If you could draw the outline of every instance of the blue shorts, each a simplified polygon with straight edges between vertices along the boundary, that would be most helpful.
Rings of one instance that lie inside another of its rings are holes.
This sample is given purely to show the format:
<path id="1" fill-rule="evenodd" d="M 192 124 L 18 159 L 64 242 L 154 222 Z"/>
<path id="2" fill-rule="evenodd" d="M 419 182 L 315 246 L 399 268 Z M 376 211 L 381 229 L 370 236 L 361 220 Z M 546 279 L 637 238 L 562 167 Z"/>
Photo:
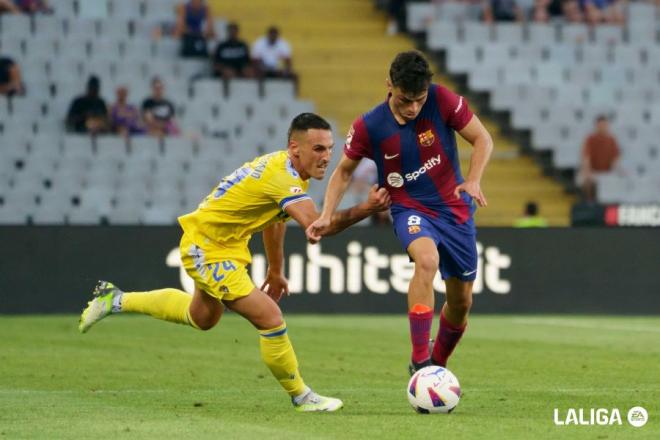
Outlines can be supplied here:
<path id="1" fill-rule="evenodd" d="M 405 251 L 416 238 L 427 237 L 433 240 L 438 250 L 440 258 L 439 267 L 443 280 L 454 277 L 464 281 L 472 281 L 476 278 L 478 259 L 476 244 L 476 233 L 473 227 L 451 225 L 447 222 L 440 219 L 431 217 L 414 210 L 403 210 L 393 215 L 393 221 L 394 231 L 402 246 Z"/>

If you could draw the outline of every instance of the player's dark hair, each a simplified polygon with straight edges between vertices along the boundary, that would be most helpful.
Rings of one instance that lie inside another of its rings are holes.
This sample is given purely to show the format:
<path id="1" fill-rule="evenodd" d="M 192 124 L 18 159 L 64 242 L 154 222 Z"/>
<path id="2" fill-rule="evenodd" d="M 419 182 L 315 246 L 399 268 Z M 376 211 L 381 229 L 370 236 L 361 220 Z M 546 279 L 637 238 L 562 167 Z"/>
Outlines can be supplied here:
<path id="1" fill-rule="evenodd" d="M 325 119 L 318 115 L 313 113 L 301 113 L 295 117 L 292 121 L 288 131 L 288 140 L 290 140 L 293 132 L 300 131 L 306 131 L 310 129 L 316 129 L 331 130 L 331 126 Z"/>
<path id="2" fill-rule="evenodd" d="M 419 94 L 427 89 L 431 81 L 433 74 L 427 61 L 419 51 L 413 50 L 399 53 L 395 58 L 391 64 L 389 74 L 392 85 L 401 89 L 404 93 Z"/>

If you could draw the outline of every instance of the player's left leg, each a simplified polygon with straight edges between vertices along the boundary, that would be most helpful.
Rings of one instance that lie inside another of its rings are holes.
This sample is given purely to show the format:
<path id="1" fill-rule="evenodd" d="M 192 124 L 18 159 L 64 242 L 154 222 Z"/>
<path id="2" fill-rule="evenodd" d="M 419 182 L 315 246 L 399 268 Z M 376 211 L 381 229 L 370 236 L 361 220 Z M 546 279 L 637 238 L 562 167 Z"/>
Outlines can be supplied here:
<path id="1" fill-rule="evenodd" d="M 222 305 L 217 299 L 204 292 L 197 286 L 194 295 L 172 288 L 167 288 L 142 292 L 124 292 L 112 283 L 105 281 L 100 281 L 93 293 L 93 298 L 80 316 L 79 330 L 85 334 L 94 324 L 111 314 L 120 313 L 139 313 L 171 322 L 188 325 L 201 330 L 207 330 L 213 327 L 219 320 L 223 309 Z"/>
<path id="2" fill-rule="evenodd" d="M 478 262 L 475 233 L 469 229 L 463 229 L 441 223 L 437 225 L 443 232 L 438 248 L 441 258 L 440 268 L 446 287 L 446 300 L 441 310 L 440 317 L 440 325 L 434 345 L 432 355 L 432 362 L 437 365 L 446 366 L 448 360 L 465 331 L 467 324 L 467 317 L 472 304 L 472 296 L 473 282 L 476 277 Z"/>
<path id="3" fill-rule="evenodd" d="M 299 371 L 297 358 L 287 332 L 287 327 L 279 307 L 268 295 L 255 287 L 250 294 L 228 301 L 223 301 L 228 308 L 244 317 L 256 327 L 260 336 L 260 350 L 262 359 L 280 384 L 291 397 L 296 410 L 305 412 L 310 411 L 335 411 L 343 406 L 342 400 L 321 396 L 315 393 L 304 383 Z"/>
<path id="4" fill-rule="evenodd" d="M 448 359 L 464 333 L 467 326 L 467 317 L 472 304 L 472 293 L 473 281 L 464 281 L 453 277 L 445 280 L 446 288 L 446 301 L 441 310 L 440 319 L 440 327 L 434 344 L 432 356 L 432 362 L 437 365 L 446 366 Z"/>

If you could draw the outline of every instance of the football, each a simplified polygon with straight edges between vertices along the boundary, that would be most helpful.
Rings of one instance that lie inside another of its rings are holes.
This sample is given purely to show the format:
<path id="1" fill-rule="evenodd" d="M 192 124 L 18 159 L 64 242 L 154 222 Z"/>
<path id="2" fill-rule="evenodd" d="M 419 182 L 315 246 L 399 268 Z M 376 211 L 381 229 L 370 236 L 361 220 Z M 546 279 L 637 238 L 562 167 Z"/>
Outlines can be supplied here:
<path id="1" fill-rule="evenodd" d="M 460 400 L 461 392 L 459 381 L 453 373 L 444 367 L 438 366 L 429 366 L 421 369 L 414 374 L 410 379 L 407 389 L 407 396 L 410 403 L 415 410 L 419 413 L 427 414 L 432 413 L 449 413 L 456 407 Z"/>

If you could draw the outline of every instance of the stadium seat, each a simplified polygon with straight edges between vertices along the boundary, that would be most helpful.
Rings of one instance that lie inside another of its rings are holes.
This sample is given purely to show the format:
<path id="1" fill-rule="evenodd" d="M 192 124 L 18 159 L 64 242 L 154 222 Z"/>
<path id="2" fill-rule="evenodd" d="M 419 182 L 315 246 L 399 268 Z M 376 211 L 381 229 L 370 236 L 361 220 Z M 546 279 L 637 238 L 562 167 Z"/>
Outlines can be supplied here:
<path id="1" fill-rule="evenodd" d="M 607 45 L 614 44 L 618 44 L 622 43 L 624 39 L 623 28 L 618 25 L 613 25 L 601 24 L 594 27 L 594 42 L 597 44 Z"/>
<path id="2" fill-rule="evenodd" d="M 287 80 L 267 79 L 263 81 L 264 95 L 264 99 L 279 99 L 283 98 L 288 99 L 295 99 L 295 91 L 294 82 Z"/>
<path id="3" fill-rule="evenodd" d="M 439 50 L 451 47 L 459 41 L 459 35 L 458 26 L 455 22 L 443 21 L 434 21 L 428 29 L 426 45 L 432 50 Z"/>
<path id="4" fill-rule="evenodd" d="M 0 37 L 0 50 L 2 50 L 2 53 L 13 58 L 13 59 L 18 60 L 22 58 L 24 53 L 23 48 L 23 39 L 15 37 L 11 34 L 2 34 Z"/>
<path id="5" fill-rule="evenodd" d="M 494 33 L 496 41 L 503 43 L 514 45 L 518 45 L 522 44 L 523 40 L 523 31 L 524 29 L 522 25 L 517 23 L 504 23 L 500 22 L 495 24 Z"/>
<path id="6" fill-rule="evenodd" d="M 1 34 L 4 36 L 28 36 L 31 32 L 31 20 L 29 15 L 25 14 L 2 14 L 0 17 Z"/>
<path id="7" fill-rule="evenodd" d="M 249 101 L 254 102 L 258 101 L 260 97 L 259 88 L 259 84 L 257 81 L 249 79 L 231 79 L 228 84 L 228 97 L 232 100 Z"/>
<path id="8" fill-rule="evenodd" d="M 609 48 L 605 46 L 601 45 L 584 44 L 579 47 L 578 52 L 578 61 L 586 65 L 591 65 L 600 66 L 605 65 L 609 63 Z"/>
<path id="9" fill-rule="evenodd" d="M 78 0 L 57 0 L 57 4 L 53 5 L 53 10 L 54 16 L 59 17 L 68 18 L 77 16 L 78 10 Z"/>
<path id="10" fill-rule="evenodd" d="M 429 22 L 433 19 L 435 6 L 430 3 L 406 3 L 407 12 L 406 17 L 406 24 L 408 31 L 417 33 L 426 31 Z"/>
<path id="11" fill-rule="evenodd" d="M 447 68 L 450 73 L 465 73 L 471 70 L 478 62 L 477 54 L 479 45 L 471 43 L 472 44 L 458 43 L 457 44 L 448 48 L 446 54 L 446 58 Z"/>
<path id="12" fill-rule="evenodd" d="M 484 43 L 489 42 L 493 40 L 493 28 L 491 25 L 485 24 L 478 22 L 463 22 L 461 29 L 461 41 L 465 42 Z"/>
<path id="13" fill-rule="evenodd" d="M 134 20 L 140 19 L 143 15 L 143 6 L 142 2 L 135 1 L 110 0 L 109 5 L 109 17 Z"/>
<path id="14" fill-rule="evenodd" d="M 83 19 L 90 19 L 105 18 L 109 15 L 108 4 L 108 0 L 86 0 L 78 2 L 78 16 Z"/>
<path id="15" fill-rule="evenodd" d="M 527 30 L 528 41 L 532 44 L 547 44 L 551 45 L 558 40 L 557 30 L 555 26 L 551 24 L 533 23 L 529 23 Z"/>
<path id="16" fill-rule="evenodd" d="M 584 24 L 577 24 L 574 23 L 570 24 L 563 24 L 560 28 L 562 39 L 563 44 L 582 44 L 587 43 L 590 39 L 590 35 L 589 28 Z"/>

